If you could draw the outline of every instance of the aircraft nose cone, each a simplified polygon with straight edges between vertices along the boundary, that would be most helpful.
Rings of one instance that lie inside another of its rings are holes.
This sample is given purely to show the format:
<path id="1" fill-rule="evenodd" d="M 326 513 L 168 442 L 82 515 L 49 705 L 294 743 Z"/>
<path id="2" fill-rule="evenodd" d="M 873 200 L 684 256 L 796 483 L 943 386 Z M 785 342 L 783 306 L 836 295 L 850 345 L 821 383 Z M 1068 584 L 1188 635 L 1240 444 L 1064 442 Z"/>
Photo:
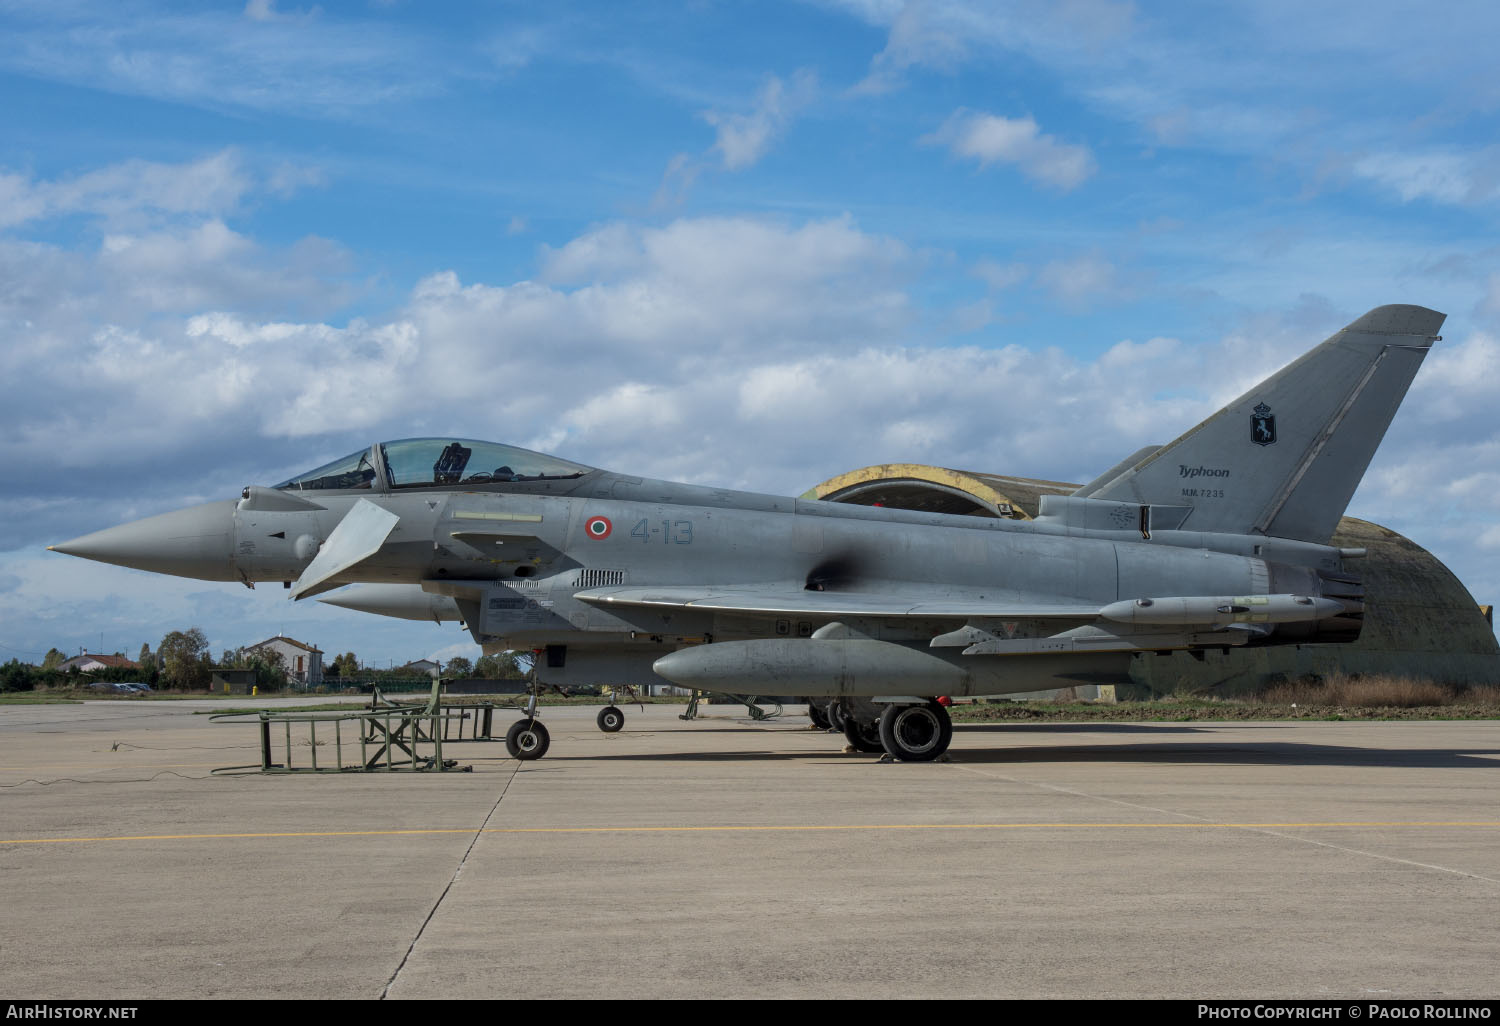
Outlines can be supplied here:
<path id="1" fill-rule="evenodd" d="M 225 581 L 238 579 L 233 564 L 233 518 L 236 501 L 229 500 L 186 508 L 99 531 L 53 546 L 51 550 L 98 561 L 147 571 L 206 580 Z"/>

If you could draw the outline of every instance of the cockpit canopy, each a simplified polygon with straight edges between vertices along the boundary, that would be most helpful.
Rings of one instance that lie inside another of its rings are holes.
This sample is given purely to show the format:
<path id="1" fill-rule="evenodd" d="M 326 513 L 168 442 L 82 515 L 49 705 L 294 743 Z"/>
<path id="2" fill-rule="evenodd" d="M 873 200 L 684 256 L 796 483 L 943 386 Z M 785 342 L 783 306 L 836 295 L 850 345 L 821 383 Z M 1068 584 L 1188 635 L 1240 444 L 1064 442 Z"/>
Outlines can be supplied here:
<path id="1" fill-rule="evenodd" d="M 594 469 L 547 455 L 500 443 L 446 437 L 405 439 L 379 443 L 274 486 L 278 489 L 296 491 L 369 489 L 377 490 L 568 479 L 576 479 Z"/>

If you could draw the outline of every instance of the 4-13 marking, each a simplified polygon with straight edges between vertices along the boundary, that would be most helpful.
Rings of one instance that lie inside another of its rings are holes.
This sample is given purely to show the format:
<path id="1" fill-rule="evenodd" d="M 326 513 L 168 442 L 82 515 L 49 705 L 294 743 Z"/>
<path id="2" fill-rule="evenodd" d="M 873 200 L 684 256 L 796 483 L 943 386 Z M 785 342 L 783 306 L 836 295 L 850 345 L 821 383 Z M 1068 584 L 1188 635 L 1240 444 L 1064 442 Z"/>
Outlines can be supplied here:
<path id="1" fill-rule="evenodd" d="M 662 520 L 654 522 L 644 518 L 636 523 L 630 533 L 630 537 L 644 543 L 648 543 L 659 540 L 662 544 L 691 544 L 693 540 L 693 522 L 689 520 Z"/>

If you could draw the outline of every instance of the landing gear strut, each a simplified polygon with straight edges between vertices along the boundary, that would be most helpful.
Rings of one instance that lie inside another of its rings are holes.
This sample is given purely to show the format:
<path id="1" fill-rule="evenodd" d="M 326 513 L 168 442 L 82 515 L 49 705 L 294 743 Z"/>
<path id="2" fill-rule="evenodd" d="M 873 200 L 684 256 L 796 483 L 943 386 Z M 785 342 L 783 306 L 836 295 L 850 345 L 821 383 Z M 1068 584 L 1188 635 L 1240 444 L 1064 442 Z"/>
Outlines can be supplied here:
<path id="1" fill-rule="evenodd" d="M 550 736 L 548 730 L 536 717 L 540 694 L 544 686 L 540 683 L 537 669 L 542 652 L 533 652 L 533 664 L 528 685 L 529 697 L 526 704 L 523 717 L 510 726 L 506 735 L 506 748 L 511 757 L 524 761 L 540 759 L 550 747 Z"/>

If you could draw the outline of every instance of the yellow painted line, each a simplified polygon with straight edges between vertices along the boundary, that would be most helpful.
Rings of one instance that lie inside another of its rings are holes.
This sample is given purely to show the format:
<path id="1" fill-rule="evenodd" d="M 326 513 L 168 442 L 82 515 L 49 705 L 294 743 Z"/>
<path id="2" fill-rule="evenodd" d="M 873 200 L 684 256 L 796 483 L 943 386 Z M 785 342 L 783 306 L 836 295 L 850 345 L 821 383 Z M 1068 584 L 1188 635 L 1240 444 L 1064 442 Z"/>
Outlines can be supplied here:
<path id="1" fill-rule="evenodd" d="M 227 839 L 319 838 L 324 837 L 379 836 L 411 835 L 474 834 L 475 828 L 456 828 L 452 829 L 428 829 L 377 831 L 235 833 L 158 835 L 138 835 L 107 837 L 77 837 L 0 840 L 0 844 L 40 844 L 124 841 L 208 840 Z"/>
<path id="2" fill-rule="evenodd" d="M 152 770 L 183 769 L 214 769 L 221 763 L 159 764 L 144 764 L 118 763 L 109 766 L 76 764 L 64 765 L 20 767 L 0 767 L 0 774 L 25 774 L 22 780 L 35 777 L 39 773 L 64 773 L 73 772 L 89 774 L 124 772 L 140 772 Z M 10 784 L 14 781 L 6 780 L 1 782 Z"/>
<path id="3" fill-rule="evenodd" d="M 805 825 L 729 825 L 695 826 L 489 828 L 479 832 L 474 827 L 349 831 L 227 833 L 0 839 L 0 844 L 48 844 L 135 841 L 308 838 L 445 835 L 482 833 L 486 834 L 693 833 L 903 831 L 1067 829 L 1246 829 L 1500 827 L 1500 821 L 1362 821 L 1354 822 L 1173 823 L 1066 823 L 1062 822 Z"/>

